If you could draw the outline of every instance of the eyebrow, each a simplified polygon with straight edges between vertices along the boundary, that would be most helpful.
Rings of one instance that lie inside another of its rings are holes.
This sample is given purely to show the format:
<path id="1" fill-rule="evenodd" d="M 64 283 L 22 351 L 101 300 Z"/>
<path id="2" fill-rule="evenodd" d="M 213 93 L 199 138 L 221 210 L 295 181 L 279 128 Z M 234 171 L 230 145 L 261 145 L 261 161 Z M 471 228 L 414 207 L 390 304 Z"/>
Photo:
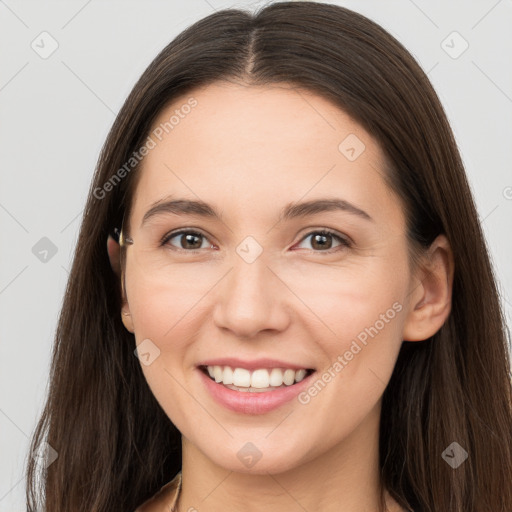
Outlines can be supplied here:
<path id="1" fill-rule="evenodd" d="M 279 221 L 288 220 L 310 216 L 325 212 L 338 211 L 343 211 L 373 222 L 373 218 L 368 213 L 349 202 L 339 198 L 323 198 L 294 204 L 290 203 L 281 210 Z M 141 223 L 141 228 L 150 218 L 163 213 L 169 213 L 179 215 L 193 215 L 215 219 L 222 220 L 222 214 L 211 205 L 200 200 L 175 199 L 157 201 L 145 214 Z"/>

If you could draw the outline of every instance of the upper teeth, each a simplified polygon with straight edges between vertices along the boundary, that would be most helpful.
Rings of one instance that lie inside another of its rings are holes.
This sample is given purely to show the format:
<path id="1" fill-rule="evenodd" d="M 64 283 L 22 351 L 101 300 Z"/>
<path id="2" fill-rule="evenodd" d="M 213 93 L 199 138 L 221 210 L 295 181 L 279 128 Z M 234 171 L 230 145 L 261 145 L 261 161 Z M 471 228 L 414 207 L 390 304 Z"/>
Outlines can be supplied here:
<path id="1" fill-rule="evenodd" d="M 304 379 L 308 370 L 304 369 L 297 370 L 289 369 L 283 370 L 279 368 L 265 369 L 259 369 L 252 371 L 242 368 L 232 368 L 228 366 L 207 366 L 208 373 L 217 383 L 230 384 L 240 387 L 251 387 L 258 388 L 277 387 L 283 384 L 287 385 L 291 385 Z"/>

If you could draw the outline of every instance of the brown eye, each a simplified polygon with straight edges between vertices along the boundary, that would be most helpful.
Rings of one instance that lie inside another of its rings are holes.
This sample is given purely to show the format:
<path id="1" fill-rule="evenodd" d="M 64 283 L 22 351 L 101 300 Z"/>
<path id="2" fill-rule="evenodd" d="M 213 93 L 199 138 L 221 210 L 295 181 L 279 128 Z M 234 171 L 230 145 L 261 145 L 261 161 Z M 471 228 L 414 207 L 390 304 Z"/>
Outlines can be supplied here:
<path id="1" fill-rule="evenodd" d="M 330 231 L 323 230 L 321 231 L 315 231 L 311 232 L 304 237 L 303 241 L 311 237 L 311 248 L 316 252 L 322 252 L 327 251 L 333 248 L 335 249 L 338 247 L 350 247 L 349 241 L 343 237 Z M 333 241 L 337 241 L 338 245 L 333 245 Z"/>
<path id="2" fill-rule="evenodd" d="M 172 233 L 166 236 L 162 241 L 162 245 L 170 245 L 179 249 L 191 251 L 210 247 L 212 244 L 208 242 L 207 238 L 202 234 L 198 232 L 189 230 L 187 231 L 183 231 Z M 178 244 L 170 243 L 170 241 L 175 238 L 178 238 Z M 203 246 L 204 242 L 207 244 Z"/>

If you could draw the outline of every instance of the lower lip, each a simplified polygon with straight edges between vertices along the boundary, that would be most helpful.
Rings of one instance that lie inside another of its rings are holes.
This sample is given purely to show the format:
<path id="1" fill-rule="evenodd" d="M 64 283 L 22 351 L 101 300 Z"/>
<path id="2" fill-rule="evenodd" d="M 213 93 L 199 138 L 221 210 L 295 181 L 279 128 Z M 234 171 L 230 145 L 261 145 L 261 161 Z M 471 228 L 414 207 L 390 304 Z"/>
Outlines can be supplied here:
<path id="1" fill-rule="evenodd" d="M 299 382 L 276 390 L 265 392 L 241 392 L 230 389 L 223 385 L 218 383 L 205 374 L 200 368 L 198 370 L 206 387 L 215 400 L 226 408 L 238 413 L 251 414 L 255 415 L 259 414 L 263 414 L 273 410 L 290 401 L 308 386 L 311 378 L 315 372 L 312 373 Z"/>

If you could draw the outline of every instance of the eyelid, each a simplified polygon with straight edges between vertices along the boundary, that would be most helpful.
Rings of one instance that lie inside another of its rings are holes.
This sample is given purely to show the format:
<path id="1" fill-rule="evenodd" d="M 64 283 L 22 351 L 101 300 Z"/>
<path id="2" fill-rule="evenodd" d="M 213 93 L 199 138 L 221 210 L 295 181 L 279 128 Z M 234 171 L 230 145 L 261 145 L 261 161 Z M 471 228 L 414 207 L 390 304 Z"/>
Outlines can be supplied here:
<path id="1" fill-rule="evenodd" d="M 328 253 L 335 252 L 340 247 L 351 248 L 354 242 L 347 236 L 329 228 L 323 228 L 312 228 L 302 235 L 302 236 L 298 242 L 291 247 L 294 247 L 299 244 L 310 236 L 317 234 L 326 234 L 331 236 L 340 242 L 340 246 L 321 251 L 310 250 L 313 252 L 320 253 Z M 210 240 L 210 236 L 205 233 L 200 229 L 191 227 L 184 227 L 168 233 L 163 236 L 160 242 L 160 246 L 166 246 L 168 241 L 178 235 L 191 234 L 200 235 L 211 243 L 212 246 L 216 244 Z M 174 250 L 192 253 L 197 253 L 203 251 L 203 249 L 185 249 L 173 246 L 169 246 Z"/>

